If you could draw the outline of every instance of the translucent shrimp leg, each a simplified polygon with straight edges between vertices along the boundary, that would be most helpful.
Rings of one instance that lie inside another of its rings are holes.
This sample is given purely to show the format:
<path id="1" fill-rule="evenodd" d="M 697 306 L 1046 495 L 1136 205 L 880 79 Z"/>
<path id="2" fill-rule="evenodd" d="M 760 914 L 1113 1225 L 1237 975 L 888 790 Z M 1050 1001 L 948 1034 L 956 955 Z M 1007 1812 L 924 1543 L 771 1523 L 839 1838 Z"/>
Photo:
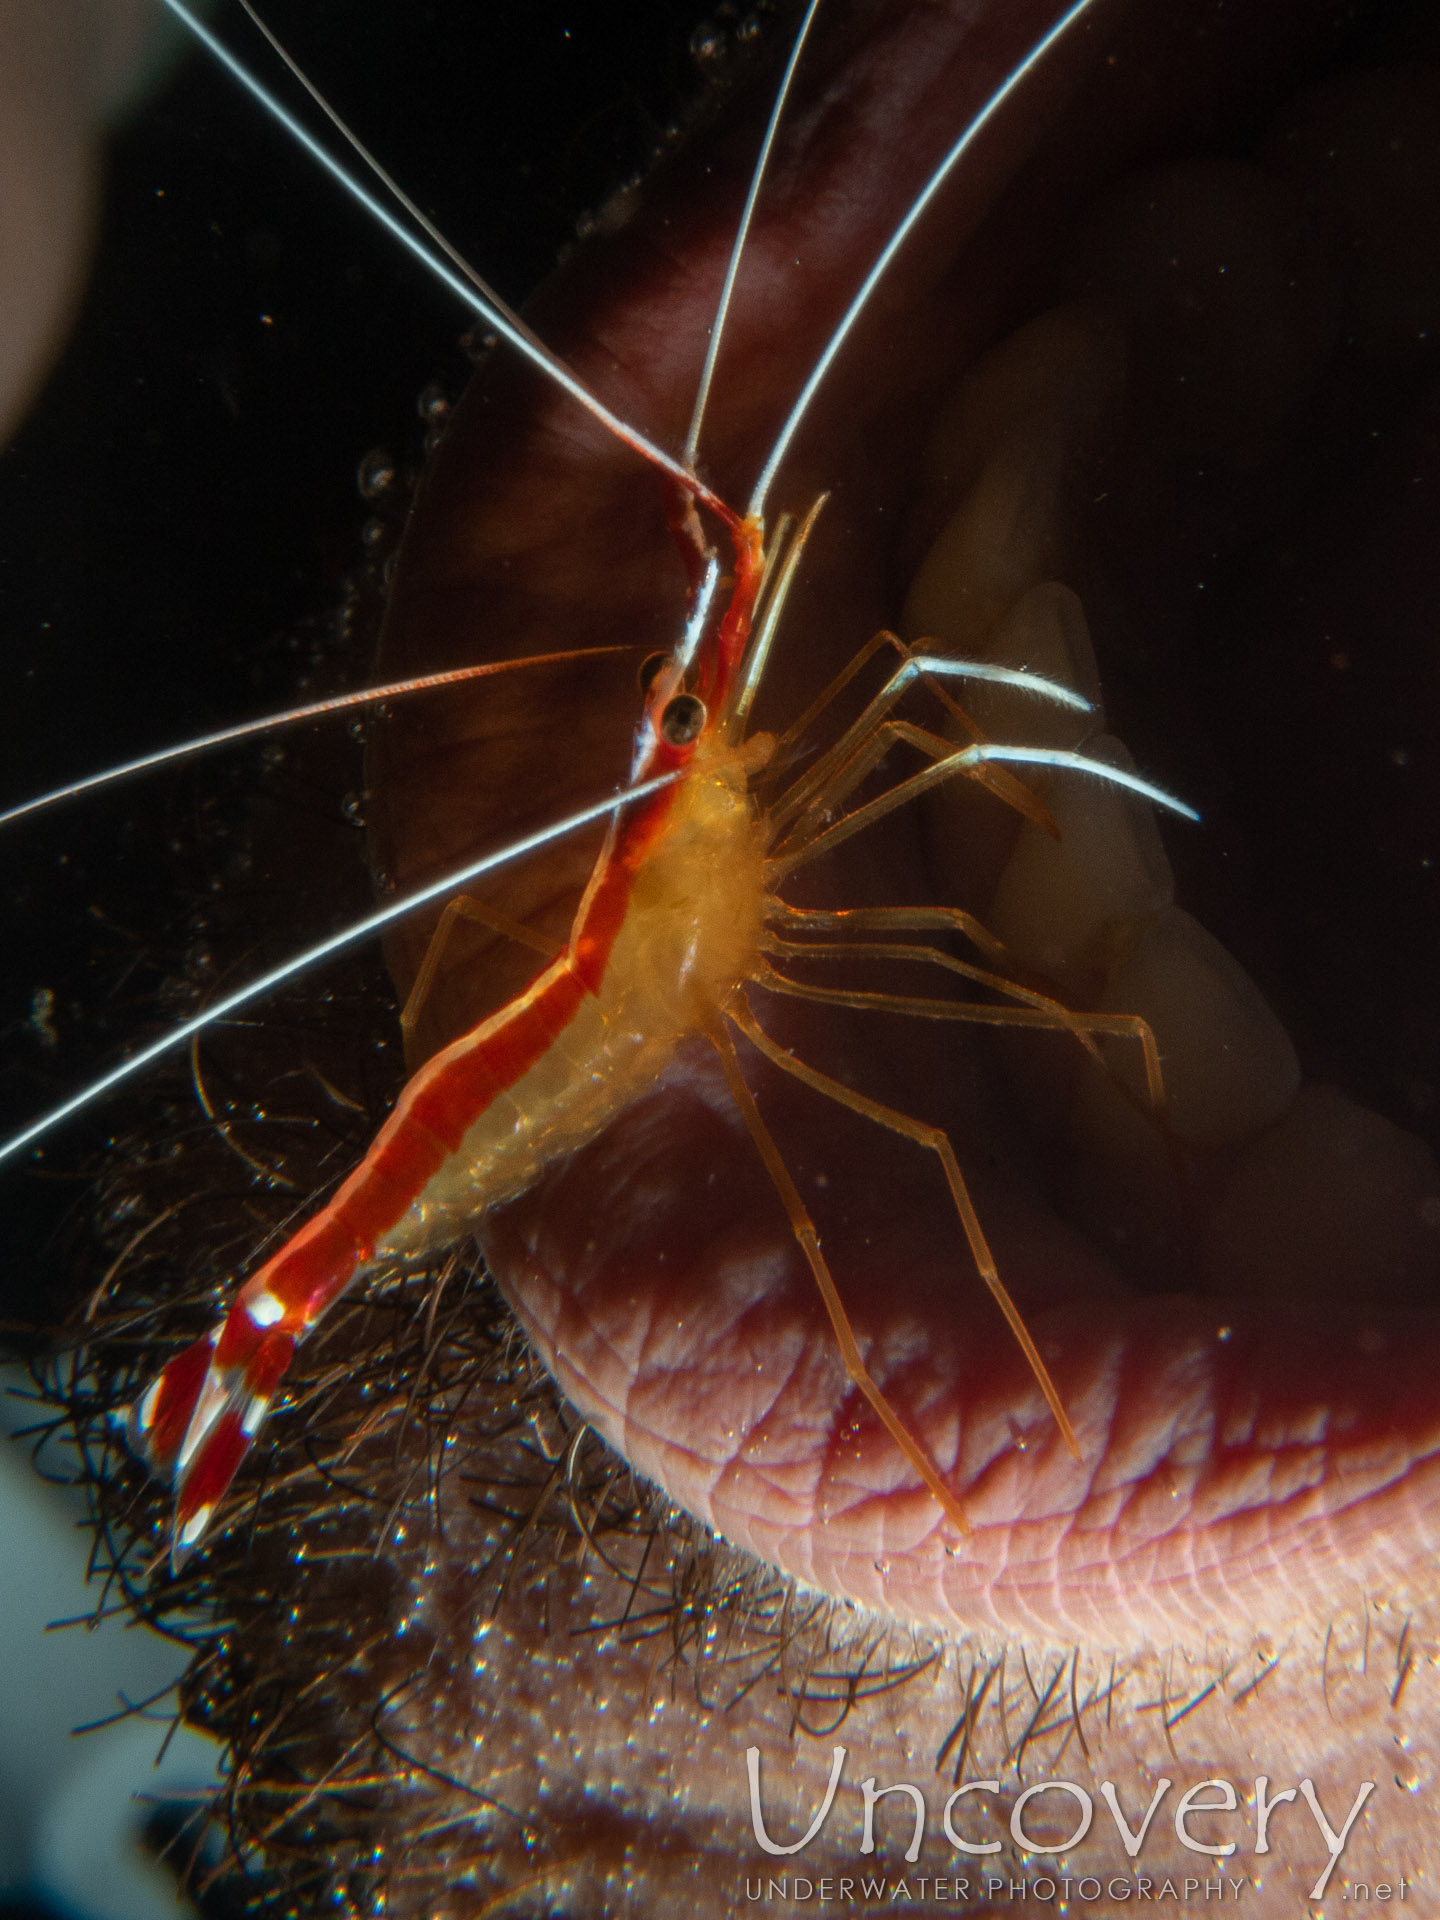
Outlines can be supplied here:
<path id="1" fill-rule="evenodd" d="M 846 795 L 889 748 L 875 745 L 893 707 L 916 682 L 925 684 L 968 731 L 974 744 L 984 744 L 984 737 L 965 712 L 943 689 L 945 678 L 960 678 L 1024 691 L 1041 700 L 1087 714 L 1091 704 L 1067 686 L 1038 675 L 976 661 L 917 653 L 885 629 L 869 640 L 777 743 L 777 762 L 882 646 L 894 647 L 903 661 L 857 718 L 803 776 L 794 781 L 771 810 L 772 840 L 777 843 L 798 830 L 798 824 Z M 1018 809 L 1054 829 L 1042 804 L 1012 779 L 996 786 L 1002 797 L 1013 801 L 1011 787 L 1025 796 Z M 937 734 L 911 740 L 938 759 L 955 754 L 954 743 Z"/>
<path id="2" fill-rule="evenodd" d="M 789 1219 L 794 1234 L 819 1288 L 845 1369 L 941 1509 L 963 1534 L 970 1530 L 964 1510 L 919 1442 L 910 1433 L 866 1368 L 852 1326 L 823 1253 L 816 1228 L 741 1071 L 732 1041 L 719 1021 L 709 1030 L 732 1094 Z M 725 1013 L 750 1039 L 750 1017 L 732 1004 Z"/>
<path id="3" fill-rule="evenodd" d="M 958 933 L 1000 966 L 1010 963 L 1009 952 L 978 918 L 962 908 L 945 906 L 852 908 L 828 910 L 801 908 L 772 896 L 766 902 L 766 921 L 782 924 L 798 932 L 842 933 L 877 930 L 912 931 L 942 931 Z"/>
<path id="4" fill-rule="evenodd" d="M 943 1129 L 915 1119 L 851 1089 L 795 1057 L 766 1034 L 747 1007 L 738 1000 L 726 1009 L 728 1016 L 751 1043 L 775 1065 L 818 1093 L 937 1154 L 978 1270 L 1006 1320 L 1044 1396 L 1069 1451 L 1077 1461 L 1082 1458 L 1075 1432 L 1055 1385 L 1015 1303 L 1003 1283 L 949 1138 Z"/>
<path id="5" fill-rule="evenodd" d="M 771 858 L 770 867 L 776 882 L 807 860 L 832 851 L 850 837 L 954 777 L 973 777 L 976 769 L 997 761 L 1068 769 L 1123 788 L 1187 818 L 1199 819 L 1194 810 L 1162 789 L 1137 776 L 1070 750 L 993 744 L 984 741 L 933 759 L 930 766 L 902 781 L 785 853 Z M 908 729 L 895 735 L 923 745 L 923 729 Z M 885 727 L 901 728 L 903 723 L 885 722 Z"/>
<path id="6" fill-rule="evenodd" d="M 1154 1111 L 1163 1110 L 1163 1081 L 1152 1031 L 1140 1016 L 1074 1012 L 1054 1002 L 1048 1007 L 1000 1006 L 984 1003 L 822 987 L 799 982 L 768 968 L 756 982 L 792 997 L 854 1009 L 896 1012 L 918 1017 L 982 1025 L 1037 1028 L 1043 1030 L 1117 1035 L 1140 1039 L 1145 1054 L 1148 1094 Z M 916 947 L 897 956 L 943 962 L 948 958 L 936 950 Z"/>
<path id="7" fill-rule="evenodd" d="M 464 917 L 536 952 L 547 961 L 553 961 L 562 950 L 560 943 L 552 941 L 497 909 L 469 895 L 454 896 L 446 905 L 430 939 L 420 968 L 399 1017 L 403 1037 L 407 1047 L 429 994 L 456 921 Z"/>
<path id="8" fill-rule="evenodd" d="M 1004 975 L 973 966 L 934 946 L 910 943 L 802 942 L 769 936 L 764 951 L 782 957 L 800 959 L 897 959 L 937 965 L 1020 1003 L 1010 1008 L 970 1002 L 940 1003 L 956 1007 L 955 1018 L 971 1018 L 976 1024 L 1022 1026 L 1070 1031 L 1099 1064 L 1104 1064 L 1092 1035 L 1132 1038 L 1139 1043 L 1144 1061 L 1150 1110 L 1159 1116 L 1164 1110 L 1164 1083 L 1157 1043 L 1149 1023 L 1141 1015 L 1077 1011 Z M 774 900 L 767 908 L 767 919 L 777 918 L 777 908 L 787 923 L 820 931 L 947 929 L 975 940 L 979 922 L 959 908 L 865 908 L 825 912 L 796 909 Z M 803 985 L 770 969 L 764 983 L 781 991 L 801 990 Z M 874 1000 L 862 996 L 854 1004 L 869 1008 Z"/>
<path id="9" fill-rule="evenodd" d="M 1002 1280 L 969 1197 L 947 1136 L 941 1130 L 880 1105 L 796 1059 L 766 1035 L 748 1011 L 734 1005 L 726 1010 L 742 1032 L 778 1067 L 844 1106 L 930 1148 L 939 1155 L 978 1268 L 1018 1341 L 1073 1456 L 1081 1458 L 1072 1426 L 1044 1364 Z M 1163 1112 L 1163 1081 L 1153 1032 L 1140 1016 L 1075 1013 L 994 976 L 987 984 L 1041 1002 L 1037 1005 L 1005 1006 L 819 987 L 797 982 L 767 967 L 756 984 L 810 1002 L 994 1026 L 1025 1027 L 1071 1031 L 1084 1042 L 1094 1033 L 1131 1036 L 1142 1042 L 1152 1112 Z M 830 949 L 831 957 L 854 957 L 865 954 L 933 961 L 975 977 L 979 972 L 930 947 L 856 946 Z M 806 957 L 825 957 L 826 948 L 817 945 Z"/>
<path id="10" fill-rule="evenodd" d="M 772 855 L 787 871 L 795 855 L 802 854 L 825 834 L 828 846 L 833 846 L 912 797 L 904 786 L 898 786 L 827 828 L 836 807 L 851 794 L 899 743 L 914 747 L 928 758 L 933 769 L 956 758 L 954 743 L 908 721 L 882 720 L 863 743 L 855 747 L 849 759 L 833 770 L 831 781 L 808 802 L 804 811 Z M 1002 770 L 983 765 L 953 769 L 993 790 L 999 798 L 1056 838 L 1059 830 L 1045 804 L 1022 783 Z"/>

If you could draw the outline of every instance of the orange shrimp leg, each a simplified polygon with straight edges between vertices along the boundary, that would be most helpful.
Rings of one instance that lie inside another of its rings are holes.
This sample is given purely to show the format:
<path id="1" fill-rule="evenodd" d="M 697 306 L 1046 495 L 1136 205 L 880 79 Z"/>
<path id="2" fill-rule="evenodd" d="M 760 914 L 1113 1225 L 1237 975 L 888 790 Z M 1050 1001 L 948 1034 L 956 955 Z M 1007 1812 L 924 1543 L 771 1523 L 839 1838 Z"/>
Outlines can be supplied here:
<path id="1" fill-rule="evenodd" d="M 1082 1458 L 1077 1438 L 1056 1387 L 1014 1301 L 1004 1285 L 947 1134 L 942 1129 L 914 1119 L 843 1085 L 787 1052 L 767 1034 L 739 999 L 726 1009 L 729 1018 L 768 1061 L 820 1094 L 937 1154 L 978 1269 L 1018 1343 L 1055 1420 L 1065 1444 L 1075 1459 Z M 933 1492 L 934 1467 L 923 1476 Z M 953 1497 L 943 1502 L 948 1513 L 954 1510 Z M 903 1449 L 913 1461 L 913 1441 Z M 892 1411 L 885 1423 L 894 1432 Z"/>
<path id="2" fill-rule="evenodd" d="M 1136 1038 L 1142 1045 L 1147 1078 L 1147 1096 L 1151 1113 L 1158 1116 L 1164 1113 L 1164 1086 L 1158 1050 L 1148 1023 L 1139 1015 L 1075 1012 L 1036 994 L 1036 1005 L 1003 1006 L 962 1000 L 931 1000 L 924 997 L 822 987 L 799 982 L 768 968 L 756 978 L 760 984 L 793 997 L 860 1010 L 874 1010 L 991 1026 L 1025 1027 L 1072 1032 L 1085 1044 L 1086 1036 L 1096 1034 Z M 936 950 L 917 947 L 906 950 L 875 947 L 843 956 L 855 958 L 861 951 L 883 957 L 920 958 L 959 967 Z M 1027 991 L 996 979 L 996 989 L 1020 995 Z M 817 946 L 806 954 L 825 958 L 826 950 Z"/>
<path id="3" fill-rule="evenodd" d="M 877 726 L 872 737 L 806 808 L 772 858 L 776 872 L 784 875 L 817 853 L 829 853 L 850 837 L 958 774 L 990 788 L 996 796 L 1057 839 L 1060 831 L 1042 800 L 1013 775 L 983 762 L 971 767 L 957 767 L 957 750 L 952 742 L 912 723 L 888 720 Z M 909 744 L 926 754 L 932 764 L 824 827 L 823 822 L 830 810 L 846 798 L 885 757 L 895 743 Z"/>
<path id="4" fill-rule="evenodd" d="M 562 946 L 472 896 L 462 894 L 450 899 L 442 912 L 399 1018 L 403 1039 L 408 1046 L 433 983 L 455 922 L 465 917 L 537 952 L 547 960 L 555 960 Z"/>
<path id="5" fill-rule="evenodd" d="M 1100 1067 L 1106 1065 L 1093 1035 L 1131 1038 L 1139 1043 L 1144 1063 L 1149 1109 L 1158 1117 L 1165 1109 L 1163 1073 L 1154 1031 L 1142 1015 L 1077 1011 L 1002 974 L 975 967 L 935 947 L 916 943 L 802 942 L 771 935 L 764 941 L 764 951 L 789 959 L 896 959 L 934 964 L 1018 1002 L 1019 1007 L 997 1007 L 984 1003 L 953 1003 L 953 1017 L 983 1024 L 1054 1028 L 1071 1032 Z M 954 908 L 869 908 L 828 911 L 798 909 L 776 900 L 767 903 L 767 918 L 813 931 L 954 929 L 982 947 L 991 946 L 1002 964 L 1007 957 L 1003 948 L 968 913 Z M 770 970 L 763 983 L 789 992 L 801 985 Z M 876 1002 L 864 994 L 854 1004 L 870 1007 Z M 917 1011 L 908 1005 L 899 1010 Z"/>
<path id="6" fill-rule="evenodd" d="M 772 845 L 789 840 L 851 792 L 897 740 L 906 740 L 937 761 L 955 755 L 954 742 L 926 730 L 887 720 L 887 716 L 911 687 L 922 683 L 977 745 L 986 737 L 941 682 L 943 674 L 972 672 L 978 677 L 1003 674 L 1004 684 L 1024 687 L 1043 698 L 1088 711 L 1088 703 L 1059 684 L 1032 676 L 918 651 L 882 629 L 860 650 L 776 744 L 776 763 L 780 764 L 805 731 L 880 650 L 888 646 L 900 655 L 901 666 L 818 761 L 786 790 L 769 813 Z M 983 763 L 967 769 L 967 776 L 991 788 L 1001 799 L 1053 835 L 1058 831 L 1048 809 L 1023 783 L 1000 767 Z"/>
<path id="7" fill-rule="evenodd" d="M 908 1430 L 866 1368 L 850 1322 L 821 1249 L 818 1233 L 739 1067 L 733 1043 L 718 1021 L 708 1032 L 721 1061 L 729 1087 L 788 1216 L 796 1240 L 804 1254 L 821 1293 L 846 1371 L 942 1510 L 963 1534 L 971 1531 L 964 1510 L 921 1445 Z M 726 1014 L 753 1040 L 747 1018 L 731 1006 Z"/>

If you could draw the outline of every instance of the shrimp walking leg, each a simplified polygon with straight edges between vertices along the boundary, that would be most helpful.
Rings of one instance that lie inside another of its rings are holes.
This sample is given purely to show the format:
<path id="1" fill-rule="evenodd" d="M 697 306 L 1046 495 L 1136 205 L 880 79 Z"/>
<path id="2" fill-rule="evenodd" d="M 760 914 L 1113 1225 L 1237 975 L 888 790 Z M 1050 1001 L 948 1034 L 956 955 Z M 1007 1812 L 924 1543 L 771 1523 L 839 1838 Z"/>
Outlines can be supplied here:
<path id="1" fill-rule="evenodd" d="M 886 721 L 877 731 L 877 738 L 858 755 L 853 772 L 848 765 L 835 793 L 827 789 L 821 799 L 810 804 L 804 817 L 772 862 L 782 875 L 818 855 L 831 853 L 851 837 L 956 776 L 976 780 L 1046 831 L 1059 834 L 1047 808 L 1019 781 L 982 761 L 968 764 L 950 742 L 910 723 Z M 884 757 L 893 745 L 904 743 L 917 748 L 928 756 L 931 764 L 829 824 L 824 824 L 830 810 L 847 796 Z M 1000 782 L 985 776 L 1000 773 Z"/>
<path id="2" fill-rule="evenodd" d="M 797 778 L 771 809 L 772 836 L 776 843 L 791 836 L 842 800 L 901 738 L 938 760 L 955 754 L 954 741 L 925 730 L 886 733 L 889 713 L 911 687 L 922 683 L 975 745 L 986 738 L 964 707 L 946 692 L 942 678 L 951 676 L 984 681 L 995 677 L 1050 702 L 1088 710 L 1088 703 L 1065 687 L 1036 675 L 992 667 L 984 662 L 928 653 L 908 645 L 884 628 L 875 634 L 777 741 L 776 758 L 778 764 L 877 653 L 888 647 L 899 655 L 901 664 L 858 716 L 805 774 Z M 1045 829 L 1055 831 L 1053 819 L 1038 798 L 1001 767 L 981 763 L 965 771 Z"/>
<path id="3" fill-rule="evenodd" d="M 1060 1396 L 1019 1311 L 1003 1283 L 949 1139 L 943 1129 L 918 1121 L 847 1087 L 787 1052 L 766 1033 L 747 1008 L 737 1002 L 726 1009 L 730 1019 L 767 1060 L 816 1092 L 937 1154 L 978 1270 L 1011 1329 L 1050 1408 L 1067 1448 L 1078 1461 L 1081 1457 L 1079 1444 Z"/>
<path id="4" fill-rule="evenodd" d="M 923 997 L 821 987 L 796 981 L 769 968 L 761 978 L 761 984 L 792 997 L 860 1010 L 876 1010 L 973 1024 L 1074 1032 L 1083 1039 L 1087 1033 L 1138 1038 L 1144 1052 L 1150 1109 L 1157 1117 L 1164 1112 L 1164 1089 L 1158 1051 L 1152 1030 L 1142 1016 L 1070 1011 L 1057 1002 L 1035 1006 L 998 1006 L 986 1003 L 927 999 Z M 931 959 L 945 965 L 950 959 L 936 950 L 916 947 L 906 957 Z M 825 950 L 817 946 L 813 955 L 823 957 Z"/>
<path id="5" fill-rule="evenodd" d="M 561 950 L 559 943 L 550 940 L 500 910 L 463 893 L 451 899 L 442 912 L 400 1016 L 400 1025 L 407 1049 L 427 1000 L 456 921 L 464 917 L 536 952 L 548 962 L 553 961 Z"/>
<path id="6" fill-rule="evenodd" d="M 942 931 L 958 933 L 998 965 L 1011 964 L 1007 949 L 978 918 L 961 908 L 941 906 L 907 907 L 871 907 L 828 910 L 800 908 L 773 897 L 766 904 L 766 920 L 799 931 L 835 933 L 876 930 L 913 931 Z"/>
<path id="7" fill-rule="evenodd" d="M 1158 1116 L 1164 1113 L 1165 1099 L 1162 1066 L 1153 1030 L 1142 1015 L 1077 1011 L 1006 976 L 975 967 L 933 946 L 913 943 L 801 942 L 770 936 L 765 950 L 778 956 L 802 959 L 896 959 L 931 963 L 1006 996 L 1031 1010 L 1032 1017 L 982 1003 L 972 1006 L 978 1023 L 1060 1028 L 1073 1034 L 1098 1065 L 1105 1064 L 1092 1036 L 1132 1037 L 1141 1046 L 1150 1111 Z M 964 910 L 939 908 L 877 908 L 818 912 L 786 908 L 786 914 L 817 929 L 907 931 L 950 926 L 973 940 L 977 923 Z"/>
<path id="8" fill-rule="evenodd" d="M 1056 838 L 1059 829 L 1044 802 L 1006 769 L 983 762 L 956 768 L 956 747 L 950 739 L 909 722 L 882 719 L 844 762 L 832 770 L 829 780 L 808 802 L 785 837 L 779 856 L 792 863 L 821 837 L 821 831 L 837 806 L 850 796 L 897 745 L 908 745 L 928 757 L 932 770 L 948 763 L 947 772 L 962 771 L 965 777 L 990 789 L 998 798 Z M 907 781 L 847 815 L 829 831 L 835 836 L 826 843 L 831 847 L 915 797 Z M 976 728 L 976 744 L 986 744 Z"/>
<path id="9" fill-rule="evenodd" d="M 826 1308 L 846 1371 L 938 1504 L 962 1533 L 970 1531 L 964 1511 L 919 1443 L 902 1422 L 864 1364 L 856 1338 L 821 1248 L 818 1233 L 744 1078 L 730 1037 L 718 1023 L 709 1031 L 732 1094 L 788 1216 L 795 1237 L 811 1269 Z M 749 1020 L 733 1004 L 725 1012 L 749 1038 Z"/>

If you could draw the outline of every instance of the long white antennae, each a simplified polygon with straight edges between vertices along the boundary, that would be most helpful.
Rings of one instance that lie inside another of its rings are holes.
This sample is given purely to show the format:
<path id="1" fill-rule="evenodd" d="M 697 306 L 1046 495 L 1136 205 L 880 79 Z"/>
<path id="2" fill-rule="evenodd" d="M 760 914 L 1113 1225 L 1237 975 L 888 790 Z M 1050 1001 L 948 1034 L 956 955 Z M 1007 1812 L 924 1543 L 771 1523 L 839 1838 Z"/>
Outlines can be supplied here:
<path id="1" fill-rule="evenodd" d="M 547 351 L 543 342 L 517 313 L 467 260 L 402 187 L 334 107 L 256 10 L 252 0 L 239 0 L 244 13 L 291 74 L 401 208 L 416 222 L 429 239 L 494 307 L 521 334 L 543 353 Z"/>
<path id="2" fill-rule="evenodd" d="M 678 483 L 690 495 L 732 527 L 738 519 L 733 510 L 679 462 L 626 423 L 593 394 L 561 360 L 526 331 L 518 327 L 491 300 L 454 271 L 361 184 L 204 25 L 182 0 L 164 0 L 164 4 L 211 54 L 293 138 L 379 224 L 420 261 L 435 278 L 619 440 Z"/>
<path id="3" fill-rule="evenodd" d="M 775 136 L 809 32 L 822 0 L 812 0 L 796 37 L 771 112 L 729 258 L 726 274 L 709 334 L 708 345 L 685 445 L 685 459 L 692 470 L 696 467 L 702 426 L 726 321 L 756 205 L 768 165 Z"/>
<path id="4" fill-rule="evenodd" d="M 1055 44 L 1092 5 L 1092 0 L 1076 0 L 983 106 L 939 164 L 884 247 L 823 350 L 781 430 L 752 493 L 748 513 L 761 517 L 772 482 L 823 380 L 874 291 L 924 212 L 979 135 Z"/>
<path id="5" fill-rule="evenodd" d="M 560 663 L 635 651 L 635 647 L 619 644 L 481 663 L 357 690 L 244 722 L 164 748 L 54 789 L 0 812 L 0 828 L 45 808 L 143 772 L 152 771 L 246 739 L 356 707 L 371 705 L 525 667 Z"/>
<path id="6" fill-rule="evenodd" d="M 201 1013 L 164 1034 L 0 1144 L 0 1161 L 8 1160 L 166 1054 L 184 1046 L 194 1036 L 338 952 L 376 932 L 425 903 L 448 894 L 457 887 L 535 851 L 664 788 L 681 776 L 673 771 L 628 788 L 464 866 L 362 918 L 217 1001 Z"/>

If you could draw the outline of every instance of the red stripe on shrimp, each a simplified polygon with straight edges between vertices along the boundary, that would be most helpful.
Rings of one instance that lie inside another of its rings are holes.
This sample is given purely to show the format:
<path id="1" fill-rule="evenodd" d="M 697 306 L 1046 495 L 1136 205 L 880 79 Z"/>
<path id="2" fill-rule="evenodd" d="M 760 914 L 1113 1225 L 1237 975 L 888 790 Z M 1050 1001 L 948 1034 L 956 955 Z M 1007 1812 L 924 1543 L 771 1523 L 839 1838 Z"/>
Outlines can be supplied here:
<path id="1" fill-rule="evenodd" d="M 616 834 L 579 913 L 571 948 L 510 1006 L 434 1058 L 409 1084 L 364 1160 L 331 1201 L 246 1283 L 216 1335 L 206 1335 L 168 1365 L 131 1417 L 132 1439 L 152 1470 L 176 1473 L 175 1549 L 178 1559 L 199 1540 L 249 1450 L 300 1339 L 374 1260 L 375 1249 L 425 1197 L 502 1093 L 514 1088 L 569 1031 L 587 994 L 598 994 L 631 903 L 635 876 L 661 832 L 672 803 L 668 793 L 655 798 Z"/>

